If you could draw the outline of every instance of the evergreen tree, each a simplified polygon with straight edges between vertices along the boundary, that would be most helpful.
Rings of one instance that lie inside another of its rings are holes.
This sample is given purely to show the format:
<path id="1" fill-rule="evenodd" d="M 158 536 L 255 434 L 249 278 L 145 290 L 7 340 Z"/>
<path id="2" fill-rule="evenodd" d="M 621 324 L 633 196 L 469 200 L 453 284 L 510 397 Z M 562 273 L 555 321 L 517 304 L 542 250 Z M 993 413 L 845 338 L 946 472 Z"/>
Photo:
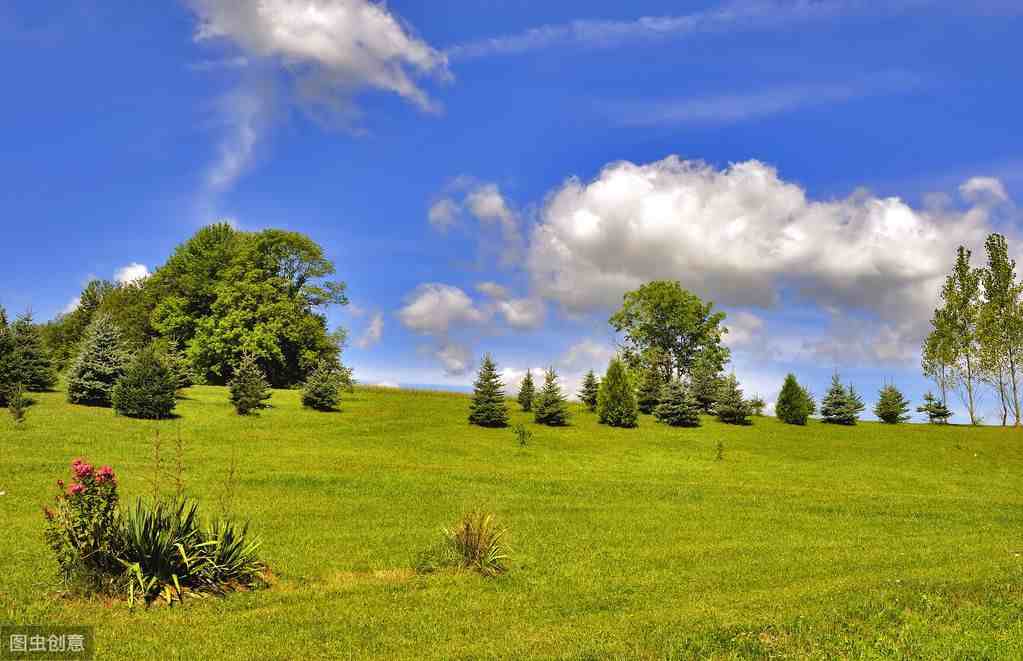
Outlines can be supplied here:
<path id="1" fill-rule="evenodd" d="M 749 404 L 753 415 L 757 417 L 762 417 L 766 406 L 765 400 L 758 394 L 749 400 Z"/>
<path id="2" fill-rule="evenodd" d="M 590 412 L 596 411 L 598 397 L 599 393 L 600 383 L 593 370 L 590 370 L 585 377 L 578 395 L 580 399 L 586 406 Z"/>
<path id="3" fill-rule="evenodd" d="M 862 401 L 853 387 L 846 388 L 841 382 L 837 372 L 833 377 L 831 385 L 821 404 L 821 413 L 823 422 L 833 424 L 852 425 L 856 423 L 859 414 L 865 408 Z"/>
<path id="4" fill-rule="evenodd" d="M 849 413 L 852 417 L 852 422 L 849 424 L 855 424 L 859 416 L 865 409 L 865 404 L 853 385 L 850 383 L 847 388 L 848 396 L 848 409 Z"/>
<path id="5" fill-rule="evenodd" d="M 600 423 L 616 427 L 635 427 L 638 413 L 634 390 L 629 380 L 625 366 L 620 358 L 616 357 L 610 361 L 608 369 L 599 387 L 597 409 L 598 418 Z"/>
<path id="6" fill-rule="evenodd" d="M 889 424 L 897 424 L 909 420 L 911 416 L 907 415 L 910 407 L 909 402 L 893 384 L 887 384 L 879 390 L 879 398 L 874 409 L 874 414 L 883 422 Z"/>
<path id="7" fill-rule="evenodd" d="M 161 419 L 170 417 L 176 403 L 177 378 L 164 362 L 154 346 L 150 345 L 141 350 L 128 365 L 123 376 L 116 382 L 111 392 L 111 401 L 114 409 L 120 414 L 130 417 L 146 419 Z"/>
<path id="8" fill-rule="evenodd" d="M 670 426 L 685 427 L 696 427 L 700 425 L 700 411 L 698 403 L 686 387 L 679 381 L 673 380 L 662 388 L 661 398 L 653 413 L 657 420 Z"/>
<path id="9" fill-rule="evenodd" d="M 750 418 L 751 410 L 749 404 L 744 398 L 738 382 L 733 373 L 723 379 L 714 406 L 714 412 L 720 421 L 730 424 L 747 425 L 751 424 Z"/>
<path id="10" fill-rule="evenodd" d="M 489 354 L 485 354 L 477 378 L 474 384 L 474 391 L 471 403 L 468 419 L 471 424 L 487 427 L 506 427 L 508 422 L 508 412 L 505 401 L 504 386 L 497 371 L 496 365 Z"/>
<path id="11" fill-rule="evenodd" d="M 15 356 L 15 347 L 13 335 L 4 309 L 0 306 L 0 405 L 7 405 L 14 388 L 20 387 L 17 382 Z"/>
<path id="12" fill-rule="evenodd" d="M 693 395 L 704 413 L 711 413 L 722 385 L 722 380 L 720 363 L 712 357 L 706 357 L 701 356 L 695 362 L 692 367 L 689 386 Z"/>
<path id="13" fill-rule="evenodd" d="M 70 403 L 97 406 L 111 406 L 111 392 L 116 382 L 123 374 L 128 361 L 127 355 L 123 347 L 120 331 L 109 316 L 99 313 L 92 321 L 85 331 L 79 352 L 72 364 L 68 376 L 67 396 Z"/>
<path id="14" fill-rule="evenodd" d="M 303 406 L 322 411 L 328 411 L 335 410 L 340 403 L 342 390 L 345 386 L 345 379 L 342 373 L 336 366 L 325 360 L 321 360 L 317 367 L 310 374 L 302 388 L 301 398 Z"/>
<path id="15" fill-rule="evenodd" d="M 527 372 L 521 384 L 517 399 L 523 411 L 530 412 L 533 406 L 533 401 L 536 395 L 535 383 L 530 370 L 527 368 Z"/>
<path id="16" fill-rule="evenodd" d="M 798 383 L 795 376 L 790 373 L 786 377 L 775 406 L 776 417 L 786 424 L 805 425 L 809 417 L 814 412 L 815 404 L 808 391 Z"/>
<path id="17" fill-rule="evenodd" d="M 267 406 L 266 402 L 271 396 L 270 387 L 260 367 L 254 354 L 244 353 L 234 372 L 233 378 L 228 384 L 230 392 L 230 400 L 239 415 L 246 415 L 256 410 Z"/>
<path id="18" fill-rule="evenodd" d="M 162 359 L 174 376 L 176 384 L 176 388 L 179 390 L 192 386 L 194 382 L 194 372 L 190 362 L 185 353 L 180 350 L 173 343 L 169 343 L 163 353 Z"/>
<path id="19" fill-rule="evenodd" d="M 649 365 L 642 373 L 639 380 L 640 382 L 637 392 L 637 406 L 640 412 L 647 414 L 652 414 L 659 402 L 664 382 L 661 371 L 655 365 Z"/>
<path id="20" fill-rule="evenodd" d="M 31 313 L 24 313 L 11 325 L 15 348 L 15 360 L 18 380 L 28 392 L 37 392 L 51 390 L 56 383 L 57 376 L 48 351 L 44 344 L 40 328 L 33 323 Z"/>
<path id="21" fill-rule="evenodd" d="M 545 371 L 544 386 L 538 395 L 534 404 L 534 418 L 536 423 L 551 426 L 563 426 L 567 424 L 568 418 L 567 404 L 557 380 L 557 374 L 552 366 Z"/>
<path id="22" fill-rule="evenodd" d="M 935 397 L 929 390 L 924 396 L 924 404 L 916 409 L 918 412 L 926 414 L 930 423 L 935 424 L 947 424 L 948 420 L 952 415 L 952 413 L 945 404 Z"/>

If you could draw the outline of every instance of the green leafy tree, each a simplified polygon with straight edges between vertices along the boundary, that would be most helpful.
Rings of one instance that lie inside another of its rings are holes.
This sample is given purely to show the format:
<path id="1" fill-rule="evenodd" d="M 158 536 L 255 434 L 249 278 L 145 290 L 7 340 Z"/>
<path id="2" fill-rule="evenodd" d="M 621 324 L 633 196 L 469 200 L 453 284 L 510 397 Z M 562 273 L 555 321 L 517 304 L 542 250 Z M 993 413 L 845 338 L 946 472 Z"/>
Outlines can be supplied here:
<path id="1" fill-rule="evenodd" d="M 597 407 L 598 418 L 600 423 L 616 427 L 636 427 L 638 412 L 634 389 L 630 382 L 624 362 L 616 356 L 610 362 L 606 373 L 600 384 Z"/>
<path id="2" fill-rule="evenodd" d="M 123 374 L 128 362 L 128 356 L 123 346 L 120 331 L 109 316 L 101 314 L 95 317 L 85 332 L 78 355 L 72 364 L 68 374 L 67 396 L 70 403 L 96 406 L 110 406 L 113 387 Z"/>
<path id="3" fill-rule="evenodd" d="M 521 384 L 517 399 L 523 411 L 528 412 L 532 410 L 534 399 L 536 395 L 535 383 L 530 370 L 527 368 L 527 372 Z"/>
<path id="4" fill-rule="evenodd" d="M 910 407 L 909 402 L 893 384 L 887 384 L 879 390 L 879 397 L 873 412 L 878 419 L 887 424 L 896 424 L 904 422 L 910 419 L 909 411 Z"/>
<path id="5" fill-rule="evenodd" d="M 56 372 L 44 342 L 40 327 L 34 324 L 31 313 L 24 313 L 11 325 L 15 351 L 15 361 L 19 383 L 29 392 L 40 392 L 52 389 L 57 380 Z"/>
<path id="6" fill-rule="evenodd" d="M 704 354 L 698 357 L 691 370 L 689 385 L 692 393 L 704 413 L 711 413 L 717 400 L 723 381 L 721 364 L 715 357 L 708 354 Z"/>
<path id="7" fill-rule="evenodd" d="M 534 405 L 534 419 L 536 423 L 551 426 L 565 426 L 568 422 L 568 413 L 566 399 L 561 390 L 556 372 L 552 366 L 545 371 L 545 378 L 543 387 L 537 396 Z"/>
<path id="8" fill-rule="evenodd" d="M 230 393 L 230 400 L 239 415 L 246 415 L 265 407 L 271 396 L 270 387 L 256 359 L 254 354 L 243 354 L 238 365 L 234 370 L 234 376 L 228 384 Z"/>
<path id="9" fill-rule="evenodd" d="M 194 372 L 186 354 L 176 347 L 172 342 L 163 346 L 162 353 L 162 359 L 173 374 L 175 379 L 177 389 L 180 390 L 194 385 Z"/>
<path id="10" fill-rule="evenodd" d="M 149 345 L 137 353 L 135 357 L 128 365 L 123 375 L 115 384 L 111 392 L 111 401 L 114 409 L 120 414 L 129 417 L 147 419 L 162 419 L 170 417 L 176 405 L 177 378 L 164 362 L 156 347 Z"/>
<path id="11" fill-rule="evenodd" d="M 698 403 L 683 383 L 677 380 L 673 380 L 663 386 L 660 400 L 653 413 L 657 420 L 670 426 L 683 427 L 698 427 L 700 423 L 700 408 Z"/>
<path id="12" fill-rule="evenodd" d="M 341 400 L 343 390 L 353 390 L 350 375 L 346 375 L 344 369 L 324 359 L 309 376 L 303 386 L 301 398 L 303 406 L 322 411 L 336 410 Z"/>
<path id="13" fill-rule="evenodd" d="M 489 354 L 485 354 L 475 382 L 468 419 L 471 424 L 486 427 L 507 427 L 509 415 L 505 400 L 504 385 L 498 373 L 496 365 Z"/>
<path id="14" fill-rule="evenodd" d="M 751 408 L 748 402 L 744 399 L 742 391 L 734 374 L 730 374 L 722 381 L 714 408 L 714 413 L 720 421 L 730 424 L 745 425 L 750 425 Z"/>
<path id="15" fill-rule="evenodd" d="M 972 267 L 970 263 L 971 252 L 960 245 L 957 251 L 956 261 L 951 274 L 947 277 L 941 292 L 942 306 L 935 314 L 936 330 L 940 330 L 943 339 L 948 341 L 947 353 L 952 362 L 950 366 L 955 377 L 954 383 L 959 389 L 972 425 L 978 424 L 975 390 L 980 368 L 981 271 Z"/>
<path id="16" fill-rule="evenodd" d="M 952 415 L 952 413 L 945 404 L 938 399 L 932 392 L 928 391 L 924 396 L 924 404 L 917 408 L 918 412 L 926 414 L 930 423 L 935 424 L 947 424 L 948 420 Z"/>
<path id="17" fill-rule="evenodd" d="M 990 234 L 985 243 L 988 261 L 981 275 L 984 298 L 980 311 L 978 326 L 982 370 L 997 374 L 996 382 L 1003 408 L 1003 425 L 1010 410 L 1016 427 L 1021 425 L 1021 418 L 1019 384 L 1021 352 L 1023 348 L 1023 286 L 1016 280 L 1015 261 L 1009 258 L 1007 242 L 1002 234 Z"/>
<path id="18" fill-rule="evenodd" d="M 956 343 L 951 325 L 947 314 L 942 310 L 937 310 L 931 320 L 932 330 L 925 339 L 922 349 L 922 364 L 924 375 L 933 380 L 939 389 L 941 402 L 947 405 L 948 397 L 948 391 L 954 388 L 956 384 Z"/>
<path id="19" fill-rule="evenodd" d="M 622 308 L 611 317 L 609 322 L 617 331 L 625 334 L 624 348 L 626 360 L 633 366 L 643 362 L 662 370 L 662 383 L 673 378 L 681 379 L 689 376 L 692 366 L 700 355 L 716 360 L 719 372 L 728 359 L 728 350 L 722 343 L 722 336 L 727 331 L 721 324 L 725 317 L 723 313 L 713 311 L 713 303 L 705 303 L 698 297 L 686 290 L 677 281 L 653 281 L 625 294 Z"/>
<path id="20" fill-rule="evenodd" d="M 767 404 L 763 398 L 758 394 L 749 400 L 749 403 L 752 414 L 756 417 L 762 417 Z"/>
<path id="21" fill-rule="evenodd" d="M 815 403 L 808 390 L 799 384 L 794 375 L 790 373 L 786 377 L 775 405 L 775 412 L 778 419 L 787 424 L 805 425 L 809 417 L 814 413 Z"/>
<path id="22" fill-rule="evenodd" d="M 640 374 L 639 385 L 637 392 L 637 404 L 639 411 L 645 414 L 651 414 L 660 401 L 661 391 L 664 385 L 664 379 L 660 370 L 653 366 L 649 366 Z"/>
<path id="23" fill-rule="evenodd" d="M 823 422 L 831 424 L 854 425 L 864 408 L 863 402 L 853 387 L 846 387 L 841 382 L 837 372 L 833 377 L 831 385 L 821 404 L 821 414 Z"/>
<path id="24" fill-rule="evenodd" d="M 592 412 L 596 410 L 600 386 L 600 382 L 593 370 L 590 370 L 585 377 L 578 395 L 581 402 L 585 404 L 588 410 Z"/>

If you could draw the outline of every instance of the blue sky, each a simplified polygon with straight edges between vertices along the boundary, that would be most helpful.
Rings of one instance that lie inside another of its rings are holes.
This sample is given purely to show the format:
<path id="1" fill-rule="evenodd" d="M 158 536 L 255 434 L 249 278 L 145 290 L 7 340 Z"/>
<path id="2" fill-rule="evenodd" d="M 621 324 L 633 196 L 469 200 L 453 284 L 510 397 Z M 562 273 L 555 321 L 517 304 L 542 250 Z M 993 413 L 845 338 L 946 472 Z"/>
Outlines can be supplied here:
<path id="1" fill-rule="evenodd" d="M 792 370 L 820 394 L 836 368 L 871 400 L 884 379 L 893 380 L 915 399 L 929 386 L 919 374 L 917 350 L 939 285 L 959 242 L 979 248 L 987 231 L 1004 231 L 1018 251 L 1019 198 L 1023 193 L 1023 135 L 1019 130 L 1023 12 L 1018 2 L 863 1 L 603 2 L 500 0 L 371 3 L 366 0 L 312 0 L 42 3 L 17 1 L 0 6 L 0 47 L 7 93 L 1 106 L 0 211 L 4 226 L 0 303 L 49 319 L 71 304 L 86 279 L 149 272 L 202 224 L 227 217 L 243 228 L 282 227 L 305 232 L 323 245 L 348 285 L 353 305 L 329 316 L 352 333 L 346 358 L 363 382 L 464 386 L 480 353 L 493 351 L 512 386 L 524 368 L 555 364 L 572 385 L 583 370 L 603 367 L 615 340 L 605 320 L 623 291 L 654 277 L 674 278 L 728 310 L 735 371 L 748 389 L 772 400 L 786 371 Z"/>

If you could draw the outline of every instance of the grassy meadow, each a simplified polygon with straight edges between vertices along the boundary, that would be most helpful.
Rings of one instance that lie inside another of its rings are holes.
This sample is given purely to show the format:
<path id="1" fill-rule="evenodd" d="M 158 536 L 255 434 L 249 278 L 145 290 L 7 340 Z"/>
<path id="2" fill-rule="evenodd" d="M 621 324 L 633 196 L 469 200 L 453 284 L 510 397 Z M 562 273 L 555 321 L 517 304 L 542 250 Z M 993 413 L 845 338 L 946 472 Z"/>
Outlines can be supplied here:
<path id="1" fill-rule="evenodd" d="M 529 422 L 534 439 L 521 449 L 511 429 L 480 429 L 466 424 L 466 395 L 360 387 L 344 399 L 340 414 L 301 410 L 298 391 L 274 391 L 271 408 L 254 417 L 236 416 L 222 387 L 193 387 L 178 405 L 178 419 L 159 423 L 116 417 L 111 410 L 69 406 L 60 392 L 38 394 L 22 430 L 5 413 L 0 422 L 0 620 L 7 623 L 95 624 L 100 658 L 574 658 L 812 658 L 1023 659 L 1023 430 L 864 423 L 848 429 L 813 422 L 803 429 L 758 417 L 752 427 L 731 427 L 707 418 L 700 429 L 670 429 L 643 415 L 638 429 L 607 429 L 576 404 L 569 428 L 539 428 L 511 402 L 514 423 Z M 170 465 L 178 429 L 185 445 L 185 487 L 209 515 L 217 511 L 233 459 L 238 465 L 232 512 L 251 522 L 275 578 L 269 589 L 130 611 L 125 603 L 64 598 L 43 533 L 42 511 L 75 456 L 115 467 L 124 503 L 152 493 L 154 430 Z M 512 569 L 494 580 L 453 571 L 417 577 L 409 568 L 418 552 L 440 540 L 440 529 L 477 504 L 495 512 L 508 529 Z M 718 441 L 724 444 L 724 459 L 715 459 Z"/>

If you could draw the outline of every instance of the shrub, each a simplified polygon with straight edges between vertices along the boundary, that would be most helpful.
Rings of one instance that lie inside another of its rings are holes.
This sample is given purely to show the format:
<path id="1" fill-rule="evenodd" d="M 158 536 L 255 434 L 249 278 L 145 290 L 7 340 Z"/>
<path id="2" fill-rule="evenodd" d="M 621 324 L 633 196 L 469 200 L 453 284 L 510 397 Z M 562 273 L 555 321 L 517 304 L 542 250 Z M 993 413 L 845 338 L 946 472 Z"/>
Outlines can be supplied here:
<path id="1" fill-rule="evenodd" d="M 528 412 L 532 410 L 533 402 L 536 394 L 535 385 L 531 372 L 528 368 L 527 372 L 521 384 L 517 399 L 523 411 Z"/>
<path id="2" fill-rule="evenodd" d="M 841 382 L 837 372 L 833 377 L 831 385 L 821 404 L 821 413 L 823 422 L 831 424 L 855 425 L 859 414 L 864 408 L 863 402 L 853 387 L 846 388 Z"/>
<path id="3" fill-rule="evenodd" d="M 507 571 L 508 548 L 504 542 L 506 531 L 498 522 L 494 514 L 478 509 L 465 514 L 454 527 L 445 530 L 445 537 L 457 560 L 458 566 L 476 571 L 485 576 L 494 576 Z"/>
<path id="4" fill-rule="evenodd" d="M 599 392 L 600 383 L 593 370 L 590 370 L 585 377 L 578 395 L 581 402 L 585 404 L 588 410 L 592 412 L 596 410 Z"/>
<path id="5" fill-rule="evenodd" d="M 617 427 L 635 427 L 638 415 L 638 411 L 634 391 L 629 379 L 624 365 L 620 358 L 615 357 L 610 362 L 604 378 L 601 382 L 598 397 L 597 411 L 599 423 Z"/>
<path id="6" fill-rule="evenodd" d="M 680 381 L 673 380 L 662 388 L 660 400 L 653 413 L 657 420 L 670 426 L 681 427 L 696 427 L 700 425 L 699 405 L 686 387 Z"/>
<path id="7" fill-rule="evenodd" d="M 474 384 L 474 391 L 470 405 L 470 412 L 467 420 L 472 424 L 485 427 L 506 427 L 508 420 L 508 411 L 506 405 L 502 382 L 498 374 L 496 366 L 490 355 L 486 354 L 483 359 L 477 378 Z"/>
<path id="8" fill-rule="evenodd" d="M 929 391 L 924 396 L 924 404 L 917 408 L 918 412 L 926 414 L 930 423 L 935 424 L 947 424 L 948 420 L 953 414 L 944 403 L 939 400 Z"/>
<path id="9" fill-rule="evenodd" d="M 722 381 L 714 407 L 714 411 L 719 420 L 728 424 L 747 425 L 751 424 L 750 417 L 751 412 L 749 404 L 743 397 L 742 391 L 734 374 L 731 374 Z"/>
<path id="10" fill-rule="evenodd" d="M 8 409 L 16 426 L 23 424 L 26 416 L 26 412 L 29 405 L 29 401 L 25 396 L 23 387 L 19 384 L 16 384 L 7 390 Z"/>
<path id="11" fill-rule="evenodd" d="M 526 447 L 533 438 L 533 434 L 524 424 L 517 424 L 514 429 L 516 439 L 520 447 Z"/>
<path id="12" fill-rule="evenodd" d="M 749 400 L 749 403 L 752 414 L 757 417 L 762 417 L 766 406 L 765 400 L 758 394 Z"/>
<path id="13" fill-rule="evenodd" d="M 240 363 L 236 368 L 233 377 L 229 383 L 230 400 L 239 415 L 246 415 L 267 406 L 266 402 L 271 396 L 269 385 L 253 354 L 247 353 L 242 356 Z"/>
<path id="14" fill-rule="evenodd" d="M 805 425 L 810 415 L 814 413 L 816 407 L 812 397 L 808 391 L 798 383 L 795 376 L 790 373 L 786 377 L 776 403 L 775 408 L 776 417 L 786 424 Z"/>
<path id="15" fill-rule="evenodd" d="M 79 352 L 69 371 L 67 393 L 69 403 L 97 406 L 110 406 L 113 387 L 123 373 L 128 360 L 122 344 L 121 333 L 108 315 L 102 314 L 96 317 L 86 329 Z"/>
<path id="16" fill-rule="evenodd" d="M 644 369 L 640 378 L 640 382 L 637 392 L 637 407 L 639 411 L 645 414 L 651 414 L 660 401 L 661 391 L 664 385 L 664 380 L 659 369 L 655 366 L 649 366 Z"/>
<path id="17" fill-rule="evenodd" d="M 568 414 L 566 401 L 557 380 L 557 375 L 553 367 L 549 367 L 545 372 L 545 380 L 543 388 L 537 396 L 534 405 L 534 419 L 536 423 L 551 426 L 565 426 L 568 421 Z"/>
<path id="18" fill-rule="evenodd" d="M 342 390 L 346 388 L 346 379 L 340 368 L 326 361 L 321 361 L 308 377 L 302 389 L 301 399 L 303 406 L 322 411 L 336 410 L 340 402 Z"/>
<path id="19" fill-rule="evenodd" d="M 723 382 L 719 363 L 714 360 L 710 354 L 699 356 L 694 363 L 690 372 L 689 386 L 693 395 L 698 402 L 703 412 L 712 413 Z"/>
<path id="20" fill-rule="evenodd" d="M 151 419 L 161 419 L 170 417 L 176 405 L 177 378 L 162 360 L 154 347 L 148 346 L 139 352 L 128 366 L 124 374 L 116 383 L 111 393 L 111 401 L 114 408 L 119 414 L 134 418 Z"/>
<path id="21" fill-rule="evenodd" d="M 20 316 L 11 326 L 14 344 L 17 380 L 28 391 L 37 392 L 51 390 L 56 383 L 57 376 L 49 353 L 44 344 L 40 328 L 33 321 L 30 312 Z"/>
<path id="22" fill-rule="evenodd" d="M 193 368 L 186 354 L 173 344 L 169 344 L 163 351 L 162 359 L 167 367 L 173 375 L 176 383 L 177 391 L 192 386 L 195 382 L 195 376 Z"/>
<path id="23" fill-rule="evenodd" d="M 889 424 L 896 424 L 904 422 L 910 419 L 909 410 L 910 404 L 899 390 L 892 384 L 887 384 L 879 392 L 879 398 L 874 409 L 874 414 L 883 422 Z"/>

